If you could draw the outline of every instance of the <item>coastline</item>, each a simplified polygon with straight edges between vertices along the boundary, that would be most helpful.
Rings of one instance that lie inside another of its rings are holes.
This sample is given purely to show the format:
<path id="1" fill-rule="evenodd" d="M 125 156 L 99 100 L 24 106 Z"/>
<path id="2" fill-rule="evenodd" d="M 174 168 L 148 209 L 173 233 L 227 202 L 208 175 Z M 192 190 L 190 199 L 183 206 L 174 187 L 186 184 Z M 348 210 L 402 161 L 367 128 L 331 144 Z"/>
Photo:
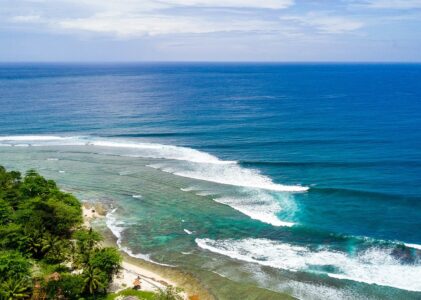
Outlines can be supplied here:
<path id="1" fill-rule="evenodd" d="M 146 291 L 156 292 L 167 287 L 173 287 L 177 289 L 182 289 L 181 296 L 185 299 L 192 299 L 215 300 L 215 296 L 201 284 L 199 280 L 191 275 L 176 268 L 163 266 L 159 265 L 137 258 L 131 256 L 125 252 L 119 249 L 123 259 L 120 273 L 114 277 L 113 281 L 109 289 L 110 292 L 117 292 L 132 286 L 133 281 L 139 276 L 141 279 L 141 290 Z M 82 208 L 83 218 L 83 223 L 85 227 L 95 227 L 94 221 L 105 218 L 107 210 L 104 206 L 99 203 L 95 203 L 83 202 Z M 103 236 L 103 246 L 109 246 L 118 247 L 116 238 L 108 228 L 96 228 Z"/>

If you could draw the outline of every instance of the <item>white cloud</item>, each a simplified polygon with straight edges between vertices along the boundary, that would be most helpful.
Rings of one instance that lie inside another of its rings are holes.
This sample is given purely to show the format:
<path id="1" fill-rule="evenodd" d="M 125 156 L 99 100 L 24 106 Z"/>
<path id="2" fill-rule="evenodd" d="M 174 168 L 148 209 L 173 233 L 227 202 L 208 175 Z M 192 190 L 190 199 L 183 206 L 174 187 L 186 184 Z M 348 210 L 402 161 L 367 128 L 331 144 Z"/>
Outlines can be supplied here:
<path id="1" fill-rule="evenodd" d="M 202 34 L 220 32 L 241 32 L 277 35 L 302 35 L 309 31 L 308 27 L 315 28 L 317 32 L 333 34 L 349 32 L 361 28 L 364 24 L 360 21 L 341 16 L 336 16 L 329 12 L 312 12 L 295 15 L 287 15 L 280 18 L 276 17 L 274 10 L 286 9 L 294 4 L 294 0 L 89 0 L 15 0 L 21 4 L 27 4 L 27 15 L 22 14 L 8 19 L 13 22 L 38 24 L 42 28 L 47 27 L 55 31 L 96 33 L 127 38 L 173 34 Z M 233 8 L 219 11 L 202 9 L 206 7 Z M 235 13 L 246 8 L 244 15 Z"/>
<path id="2" fill-rule="evenodd" d="M 253 8 L 276 9 L 284 9 L 289 7 L 294 4 L 294 0 L 163 0 L 163 2 L 171 5 L 192 6 L 215 7 L 226 7 L 249 8 Z"/>
<path id="3" fill-rule="evenodd" d="M 93 7 L 99 9 L 103 9 L 117 11 L 143 11 L 163 8 L 180 7 L 213 7 L 236 8 L 245 8 L 278 9 L 284 9 L 294 5 L 295 0 L 101 0 L 92 0 L 88 1 L 84 0 L 55 0 L 54 2 L 58 2 L 67 3 L 78 6 Z"/>
<path id="4" fill-rule="evenodd" d="M 13 22 L 20 23 L 31 23 L 40 21 L 41 17 L 38 15 L 23 15 L 19 16 L 14 16 L 9 19 Z"/>
<path id="5" fill-rule="evenodd" d="M 279 31 L 280 20 L 267 21 L 263 8 L 267 12 L 272 10 L 285 9 L 294 4 L 294 0 L 89 0 L 15 0 L 21 4 L 25 4 L 28 12 L 36 11 L 40 15 L 23 15 L 11 17 L 12 22 L 31 23 L 49 27 L 55 31 L 63 30 L 70 31 L 81 31 L 114 35 L 121 37 L 131 37 L 149 35 L 178 34 L 198 34 L 218 32 L 224 32 Z M 231 9 L 217 12 L 203 9 L 208 7 L 217 8 L 229 8 Z M 245 8 L 248 14 L 242 15 L 234 13 Z"/>
<path id="6" fill-rule="evenodd" d="M 194 17 L 159 15 L 141 15 L 122 18 L 118 16 L 102 15 L 97 15 L 89 18 L 71 19 L 54 22 L 51 24 L 69 30 L 78 30 L 116 35 L 122 37 L 129 37 L 151 35 L 174 34 L 195 34 L 219 32 L 246 31 L 256 31 L 273 29 L 275 25 L 271 22 L 255 20 L 223 20 L 213 21 L 202 18 Z"/>
<path id="7" fill-rule="evenodd" d="M 361 5 L 373 8 L 386 9 L 412 9 L 421 8 L 421 0 L 369 0 L 359 4 Z"/>
<path id="8" fill-rule="evenodd" d="M 282 16 L 280 19 L 294 22 L 306 26 L 310 26 L 316 28 L 319 32 L 333 34 L 343 33 L 347 32 L 354 31 L 363 27 L 364 23 L 360 21 L 355 20 L 341 16 L 334 16 L 328 15 L 321 13 L 308 13 L 304 15 Z"/>

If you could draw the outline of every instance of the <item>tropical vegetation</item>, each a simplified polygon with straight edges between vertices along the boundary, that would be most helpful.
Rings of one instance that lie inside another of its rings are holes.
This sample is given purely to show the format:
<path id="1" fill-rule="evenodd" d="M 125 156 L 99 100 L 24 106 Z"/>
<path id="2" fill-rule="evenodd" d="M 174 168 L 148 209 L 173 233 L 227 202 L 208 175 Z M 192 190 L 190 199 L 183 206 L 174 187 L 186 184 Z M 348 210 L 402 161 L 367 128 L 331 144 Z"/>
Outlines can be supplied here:
<path id="1" fill-rule="evenodd" d="M 91 229 L 87 229 L 82 226 L 82 211 L 80 201 L 70 194 L 60 190 L 54 181 L 46 179 L 33 170 L 28 171 L 24 177 L 17 171 L 8 171 L 0 165 L 0 299 L 86 299 L 103 297 L 113 277 L 120 269 L 121 257 L 117 249 L 112 247 L 101 247 L 102 236 Z"/>

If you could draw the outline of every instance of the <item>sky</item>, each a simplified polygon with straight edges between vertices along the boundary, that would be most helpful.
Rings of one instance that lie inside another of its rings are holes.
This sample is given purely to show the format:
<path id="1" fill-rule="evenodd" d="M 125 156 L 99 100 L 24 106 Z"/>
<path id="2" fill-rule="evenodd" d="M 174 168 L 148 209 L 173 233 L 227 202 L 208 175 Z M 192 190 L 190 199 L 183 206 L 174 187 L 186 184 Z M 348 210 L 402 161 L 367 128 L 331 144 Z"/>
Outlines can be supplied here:
<path id="1" fill-rule="evenodd" d="M 207 0 L 0 0 L 0 62 L 129 62 L 152 61 L 256 61 L 301 62 L 305 61 L 336 62 L 421 62 L 421 0 Z"/>

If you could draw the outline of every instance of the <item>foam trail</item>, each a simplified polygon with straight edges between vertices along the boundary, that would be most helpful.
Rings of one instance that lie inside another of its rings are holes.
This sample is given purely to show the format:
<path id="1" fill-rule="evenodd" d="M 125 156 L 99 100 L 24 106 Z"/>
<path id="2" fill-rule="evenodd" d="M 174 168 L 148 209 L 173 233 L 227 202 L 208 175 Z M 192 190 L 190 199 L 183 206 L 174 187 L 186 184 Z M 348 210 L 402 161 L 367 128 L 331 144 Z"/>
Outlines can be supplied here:
<path id="1" fill-rule="evenodd" d="M 176 267 L 176 266 L 168 264 L 160 263 L 155 261 L 151 259 L 149 254 L 133 253 L 129 248 L 125 247 L 120 247 L 120 249 L 129 255 L 129 256 L 147 261 L 152 263 L 155 264 L 168 267 Z"/>
<path id="2" fill-rule="evenodd" d="M 200 180 L 212 182 L 220 184 L 252 188 L 263 189 L 282 192 L 304 192 L 308 190 L 308 187 L 306 187 L 295 185 L 293 186 L 274 183 L 270 178 L 262 174 L 257 170 L 243 168 L 237 164 L 230 164 L 225 166 L 211 165 L 205 165 L 183 166 L 177 169 L 169 169 L 165 167 L 162 167 L 158 169 L 180 176 Z"/>
<path id="3" fill-rule="evenodd" d="M 412 291 L 421 291 L 421 266 L 418 262 L 414 264 L 404 264 L 391 255 L 394 249 L 374 248 L 359 252 L 356 256 L 351 257 L 345 253 L 329 250 L 325 250 L 313 251 L 306 247 L 293 245 L 265 239 L 254 239 L 250 238 L 241 240 L 225 240 L 195 239 L 197 245 L 201 248 L 236 259 L 248 262 L 296 272 L 297 271 L 320 273 L 334 278 L 392 287 Z"/>
<path id="4" fill-rule="evenodd" d="M 284 185 L 275 183 L 268 177 L 262 174 L 257 170 L 244 168 L 234 161 L 227 161 L 221 160 L 215 156 L 205 152 L 186 147 L 182 147 L 155 143 L 148 143 L 131 141 L 103 139 L 91 137 L 85 137 L 75 136 L 71 137 L 51 136 L 43 136 L 34 135 L 30 136 L 6 136 L 0 137 L 0 146 L 16 146 L 20 145 L 29 146 L 93 146 L 126 151 L 119 155 L 135 157 L 183 161 L 188 163 L 169 166 L 164 164 L 152 165 L 150 166 L 179 176 L 221 184 L 277 191 L 292 192 L 303 192 L 309 189 L 306 187 L 295 185 Z"/>
<path id="5" fill-rule="evenodd" d="M 102 153 L 117 155 L 144 158 L 158 159 L 161 161 L 148 165 L 153 168 L 179 176 L 222 185 L 244 188 L 247 192 L 238 192 L 242 197 L 221 197 L 214 200 L 230 206 L 240 212 L 254 219 L 277 226 L 292 226 L 293 223 L 279 220 L 276 214 L 282 210 L 275 196 L 268 195 L 267 191 L 286 192 L 304 192 L 309 188 L 297 185 L 284 185 L 273 182 L 271 178 L 262 174 L 258 170 L 244 168 L 234 161 L 224 161 L 208 153 L 185 147 L 131 141 L 103 139 L 99 138 L 74 136 L 70 137 L 48 136 L 11 136 L 7 137 L 0 137 L 0 145 L 15 145 L 24 142 L 31 146 L 81 146 L 94 153 L 99 149 L 89 150 L 95 147 L 107 148 L 109 153 Z M 198 190 L 198 195 L 203 196 L 218 195 L 219 191 L 213 187 Z M 190 189 L 181 189 L 186 192 Z M 123 170 L 120 175 L 125 175 Z"/>
<path id="6" fill-rule="evenodd" d="M 132 257 L 137 258 L 156 264 L 169 267 L 174 267 L 174 266 L 166 264 L 156 262 L 151 259 L 149 254 L 133 253 L 128 247 L 122 246 L 122 234 L 126 227 L 122 226 L 126 224 L 125 223 L 120 221 L 115 217 L 115 212 L 117 211 L 117 207 L 110 212 L 106 214 L 106 224 L 113 234 L 117 239 L 116 243 L 120 249 Z"/>
<path id="7" fill-rule="evenodd" d="M 23 141 L 51 141 L 64 140 L 69 139 L 69 138 L 57 136 L 41 135 L 23 135 L 21 136 L 0 136 L 0 142 L 4 142 L 4 141 L 8 142 Z"/>
<path id="8" fill-rule="evenodd" d="M 196 195 L 198 196 L 205 197 L 213 195 L 215 193 L 208 191 L 199 191 L 201 192 L 197 192 Z"/>
<path id="9" fill-rule="evenodd" d="M 105 147 L 126 148 L 130 149 L 143 150 L 138 155 L 142 157 L 159 158 L 165 159 L 184 160 L 199 163 L 222 164 L 232 164 L 236 162 L 230 161 L 224 161 L 220 160 L 216 157 L 210 154 L 193 149 L 184 147 L 151 143 L 128 142 L 118 141 L 120 142 L 110 141 L 94 141 L 96 140 L 90 142 L 91 145 Z"/>
<path id="10" fill-rule="evenodd" d="M 121 226 L 125 224 L 123 222 L 119 222 L 114 215 L 115 211 L 116 213 L 117 208 L 114 209 L 106 214 L 106 224 L 113 234 L 117 239 L 117 244 L 120 248 L 121 244 L 121 235 L 124 230 L 124 228 L 125 227 Z"/>

